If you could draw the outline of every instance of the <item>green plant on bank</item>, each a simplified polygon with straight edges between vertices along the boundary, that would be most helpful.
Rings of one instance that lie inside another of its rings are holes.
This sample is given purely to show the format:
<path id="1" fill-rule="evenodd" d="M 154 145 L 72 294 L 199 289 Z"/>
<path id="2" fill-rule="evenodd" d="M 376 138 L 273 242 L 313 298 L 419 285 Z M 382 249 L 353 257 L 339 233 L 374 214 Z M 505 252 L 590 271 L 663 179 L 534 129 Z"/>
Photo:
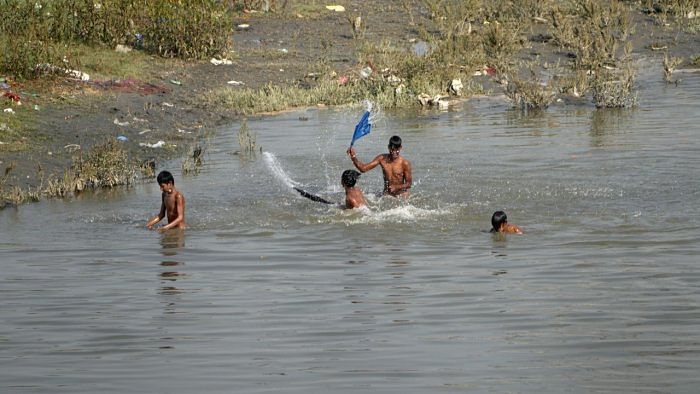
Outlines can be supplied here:
<path id="1" fill-rule="evenodd" d="M 612 107 L 622 108 L 636 105 L 636 93 L 634 89 L 635 73 L 631 66 L 631 43 L 626 40 L 633 29 L 631 12 L 627 5 L 619 1 L 603 2 L 592 0 L 568 0 L 554 7 L 550 14 L 552 22 L 552 34 L 556 43 L 574 53 L 572 69 L 576 76 L 570 80 L 574 82 L 575 93 L 583 94 L 586 86 L 590 87 L 593 94 L 593 101 L 597 108 Z M 581 81 L 584 72 L 590 77 L 587 83 Z"/>
<path id="2" fill-rule="evenodd" d="M 71 47 L 77 43 L 92 45 L 105 45 L 111 48 L 118 44 L 126 44 L 165 57 L 193 58 L 200 59 L 220 54 L 228 48 L 231 33 L 230 10 L 226 2 L 215 0 L 184 1 L 178 0 L 105 0 L 98 3 L 91 0 L 55 0 L 51 1 L 5 0 L 0 3 L 0 72 L 24 78 L 33 78 L 45 71 L 59 71 L 73 66 L 66 56 L 66 44 Z M 53 67 L 36 67 L 48 63 Z"/>
<path id="3" fill-rule="evenodd" d="M 575 54 L 574 69 L 597 70 L 605 66 L 617 66 L 618 56 L 633 28 L 630 9 L 622 3 L 617 1 L 603 2 L 596 0 L 568 0 L 553 8 L 551 12 L 552 26 L 552 34 L 555 40 L 561 47 L 571 50 Z"/>
<path id="4" fill-rule="evenodd" d="M 28 138 L 31 133 L 30 127 L 28 123 L 25 106 L 19 107 L 13 107 L 14 113 L 0 112 L 0 153 L 5 152 L 15 152 L 24 150 L 28 148 L 32 141 Z"/>
<path id="5" fill-rule="evenodd" d="M 522 45 L 520 38 L 521 34 L 517 24 L 510 24 L 506 25 L 502 23 L 495 22 L 490 23 L 484 34 L 483 42 L 485 54 L 489 60 L 490 64 L 494 66 L 499 73 L 510 74 L 512 69 L 511 60 L 516 51 L 520 49 Z"/>

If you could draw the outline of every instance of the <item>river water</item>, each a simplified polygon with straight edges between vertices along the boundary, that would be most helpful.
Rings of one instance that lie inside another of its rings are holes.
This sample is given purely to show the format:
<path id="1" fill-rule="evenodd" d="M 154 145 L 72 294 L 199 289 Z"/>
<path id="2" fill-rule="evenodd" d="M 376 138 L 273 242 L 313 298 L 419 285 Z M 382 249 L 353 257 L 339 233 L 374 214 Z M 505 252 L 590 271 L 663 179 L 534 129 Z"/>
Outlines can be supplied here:
<path id="1" fill-rule="evenodd" d="M 408 202 L 376 197 L 382 186 L 380 169 L 365 173 L 358 182 L 370 200 L 371 212 L 345 211 L 303 199 L 288 187 L 293 184 L 333 201 L 341 201 L 340 172 L 353 167 L 344 153 L 361 110 L 307 110 L 247 122 L 263 152 L 253 158 L 237 154 L 237 124 L 222 128 L 209 141 L 204 166 L 198 175 L 182 176 L 179 161 L 163 164 L 175 174 L 176 184 L 187 198 L 187 231 L 162 234 L 144 229 L 144 222 L 159 209 L 160 190 L 154 180 L 131 188 L 85 195 L 65 201 L 50 200 L 0 212 L 0 391 L 10 393 L 236 392 L 257 393 L 284 392 L 416 392 L 696 392 L 700 379 L 700 137 L 700 74 L 686 74 L 679 86 L 664 84 L 659 66 L 641 82 L 637 110 L 596 110 L 589 105 L 555 105 L 543 114 L 522 114 L 500 99 L 474 99 L 442 112 L 382 113 L 371 134 L 355 143 L 359 158 L 366 161 L 385 151 L 389 136 L 399 133 L 404 141 L 403 155 L 413 163 L 414 189 Z M 506 210 L 510 221 L 523 227 L 525 236 L 488 234 L 490 216 L 495 210 Z"/>

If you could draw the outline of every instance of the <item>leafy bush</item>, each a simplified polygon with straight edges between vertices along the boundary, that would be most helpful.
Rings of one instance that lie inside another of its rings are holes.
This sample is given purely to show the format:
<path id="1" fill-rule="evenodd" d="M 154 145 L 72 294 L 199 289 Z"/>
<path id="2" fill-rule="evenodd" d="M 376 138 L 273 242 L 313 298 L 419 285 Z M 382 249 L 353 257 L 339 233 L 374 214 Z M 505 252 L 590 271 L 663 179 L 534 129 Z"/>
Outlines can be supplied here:
<path id="1" fill-rule="evenodd" d="M 193 58 L 198 59 L 218 55 L 227 49 L 232 28 L 229 23 L 227 2 L 215 0 L 104 0 L 98 3 L 91 0 L 57 0 L 49 1 L 5 0 L 0 3 L 0 71 L 27 78 L 38 76 L 36 65 L 46 63 L 56 64 L 64 56 L 58 50 L 62 44 L 75 42 L 93 45 L 101 44 L 111 47 L 117 44 L 128 44 L 165 57 Z"/>

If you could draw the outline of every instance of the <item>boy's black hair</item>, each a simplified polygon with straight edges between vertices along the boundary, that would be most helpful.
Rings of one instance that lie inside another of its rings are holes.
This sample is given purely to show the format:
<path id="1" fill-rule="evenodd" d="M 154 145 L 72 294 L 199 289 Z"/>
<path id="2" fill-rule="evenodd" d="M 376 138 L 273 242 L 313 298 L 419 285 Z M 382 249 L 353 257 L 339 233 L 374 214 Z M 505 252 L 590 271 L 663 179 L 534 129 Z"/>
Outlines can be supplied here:
<path id="1" fill-rule="evenodd" d="M 342 173 L 341 180 L 342 184 L 345 186 L 350 187 L 354 187 L 358 178 L 359 178 L 361 174 L 357 171 L 353 170 L 349 169 L 351 170 L 346 170 Z"/>
<path id="2" fill-rule="evenodd" d="M 157 181 L 159 185 L 168 183 L 172 183 L 174 185 L 175 181 L 173 175 L 168 171 L 162 171 L 158 174 L 157 179 Z"/>
<path id="3" fill-rule="evenodd" d="M 399 136 L 395 135 L 391 137 L 389 141 L 389 148 L 401 148 L 402 142 L 401 138 Z"/>
<path id="4" fill-rule="evenodd" d="M 492 216 L 491 220 L 492 226 L 491 232 L 498 232 L 501 225 L 507 222 L 507 216 L 505 212 L 503 211 L 496 211 Z"/>

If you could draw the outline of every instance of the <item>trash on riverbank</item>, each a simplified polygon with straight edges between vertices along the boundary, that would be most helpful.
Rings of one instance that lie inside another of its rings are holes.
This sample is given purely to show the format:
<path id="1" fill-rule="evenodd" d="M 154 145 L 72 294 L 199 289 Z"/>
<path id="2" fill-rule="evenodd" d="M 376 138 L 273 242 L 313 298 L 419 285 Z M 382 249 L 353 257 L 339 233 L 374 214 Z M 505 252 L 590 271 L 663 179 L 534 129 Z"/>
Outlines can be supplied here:
<path id="1" fill-rule="evenodd" d="M 19 95 L 19 94 L 11 92 L 5 92 L 2 96 L 7 98 L 15 102 L 19 105 L 21 105 L 21 98 Z"/>
<path id="2" fill-rule="evenodd" d="M 449 108 L 449 102 L 446 100 L 444 100 L 446 97 L 439 95 L 434 96 L 430 96 L 424 93 L 418 96 L 418 100 L 423 107 L 432 106 L 437 107 L 442 110 Z"/>
<path id="3" fill-rule="evenodd" d="M 212 58 L 210 61 L 211 64 L 216 65 L 232 65 L 233 63 L 231 60 L 225 59 Z"/>
<path id="4" fill-rule="evenodd" d="M 248 24 L 240 24 L 236 26 L 237 28 L 237 29 L 241 30 L 245 30 L 249 28 L 251 26 Z"/>
<path id="5" fill-rule="evenodd" d="M 5 108 L 4 111 L 4 113 L 8 113 L 13 114 L 15 113 L 13 109 L 11 108 Z"/>
<path id="6" fill-rule="evenodd" d="M 143 147 L 154 148 L 161 148 L 165 146 L 165 142 L 163 140 L 159 140 L 159 141 L 153 144 L 149 143 L 139 143 L 139 146 Z"/>
<path id="7" fill-rule="evenodd" d="M 121 135 L 120 135 L 116 137 L 117 140 L 123 142 L 124 142 L 128 141 L 128 137 Z"/>
<path id="8" fill-rule="evenodd" d="M 179 85 L 178 86 L 182 85 L 182 82 L 178 80 L 170 80 L 169 82 L 175 85 Z"/>
<path id="9" fill-rule="evenodd" d="M 241 81 L 230 80 L 232 81 L 228 81 L 227 84 L 235 86 L 238 86 L 245 85 L 245 83 Z"/>
<path id="10" fill-rule="evenodd" d="M 337 12 L 343 12 L 345 11 L 345 7 L 341 5 L 328 5 L 327 4 L 326 9 Z"/>
<path id="11" fill-rule="evenodd" d="M 372 73 L 372 68 L 368 66 L 363 68 L 360 71 L 360 75 L 365 79 L 370 77 Z"/>
<path id="12" fill-rule="evenodd" d="M 42 71 L 50 73 L 62 73 L 71 78 L 79 80 L 83 82 L 89 82 L 90 78 L 89 74 L 78 70 L 67 69 L 60 67 L 58 67 L 48 63 L 41 64 L 37 64 L 35 67 L 36 70 Z"/>
<path id="13" fill-rule="evenodd" d="M 464 87 L 462 82 L 461 79 L 453 79 L 450 84 L 449 89 L 451 93 L 457 96 L 461 96 L 463 87 Z"/>
<path id="14" fill-rule="evenodd" d="M 124 127 L 129 125 L 129 122 L 121 122 L 117 119 L 115 118 L 113 122 L 115 125 L 119 126 Z"/>
<path id="15" fill-rule="evenodd" d="M 119 53 L 128 53 L 132 51 L 133 49 L 127 45 L 119 44 L 117 45 L 116 46 L 115 51 Z"/>
<path id="16" fill-rule="evenodd" d="M 69 69 L 65 70 L 65 72 L 69 77 L 80 80 L 84 82 L 86 82 L 90 80 L 90 76 L 86 73 L 78 70 L 74 70 Z"/>

